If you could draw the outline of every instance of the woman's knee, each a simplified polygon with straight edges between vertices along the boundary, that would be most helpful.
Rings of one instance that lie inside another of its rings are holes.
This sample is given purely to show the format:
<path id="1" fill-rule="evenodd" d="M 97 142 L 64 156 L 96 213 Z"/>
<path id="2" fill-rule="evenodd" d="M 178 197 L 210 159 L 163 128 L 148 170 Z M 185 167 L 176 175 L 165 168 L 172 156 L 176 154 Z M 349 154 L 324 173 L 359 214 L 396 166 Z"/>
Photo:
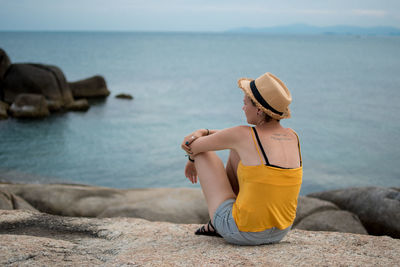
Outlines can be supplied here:
<path id="1" fill-rule="evenodd" d="M 207 152 L 202 152 L 195 155 L 194 157 L 197 158 L 210 157 L 216 154 L 214 151 L 205 151 Z"/>

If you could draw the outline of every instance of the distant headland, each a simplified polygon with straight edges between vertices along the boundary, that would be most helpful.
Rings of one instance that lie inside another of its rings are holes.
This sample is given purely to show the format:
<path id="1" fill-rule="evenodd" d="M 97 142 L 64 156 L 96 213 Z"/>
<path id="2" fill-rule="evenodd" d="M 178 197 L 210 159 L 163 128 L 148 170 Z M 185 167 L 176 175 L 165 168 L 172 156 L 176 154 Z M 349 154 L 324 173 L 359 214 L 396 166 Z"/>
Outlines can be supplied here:
<path id="1" fill-rule="evenodd" d="M 365 27 L 352 26 L 346 25 L 342 25 L 322 27 L 305 24 L 290 24 L 292 25 L 287 25 L 268 27 L 246 27 L 234 28 L 225 32 L 236 33 L 254 33 L 277 34 L 289 34 L 314 35 L 318 34 L 333 35 L 357 35 L 380 36 L 400 36 L 400 28 L 393 27 L 387 26 Z"/>

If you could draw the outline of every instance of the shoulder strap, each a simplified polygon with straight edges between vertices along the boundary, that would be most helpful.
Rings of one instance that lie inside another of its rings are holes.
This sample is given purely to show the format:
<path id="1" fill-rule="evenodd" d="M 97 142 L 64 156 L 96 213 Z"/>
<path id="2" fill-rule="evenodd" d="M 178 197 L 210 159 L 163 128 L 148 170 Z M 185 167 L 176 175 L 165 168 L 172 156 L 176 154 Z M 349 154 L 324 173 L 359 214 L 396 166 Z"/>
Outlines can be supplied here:
<path id="1" fill-rule="evenodd" d="M 260 158 L 261 165 L 262 164 L 264 164 L 263 161 L 261 154 L 255 139 L 254 131 L 254 127 L 250 127 L 249 126 L 250 130 L 254 144 L 255 147 L 257 151 Z"/>
<path id="2" fill-rule="evenodd" d="M 300 162 L 300 166 L 302 166 L 302 161 L 301 150 L 299 138 L 297 133 L 292 129 L 291 129 L 296 136 L 297 137 L 299 152 Z"/>
<path id="3" fill-rule="evenodd" d="M 255 128 L 256 127 L 252 127 L 253 130 L 258 143 L 259 148 L 260 148 L 265 160 L 266 164 L 266 165 L 270 165 L 267 157 L 264 150 L 262 145 L 258 136 L 258 134 Z"/>

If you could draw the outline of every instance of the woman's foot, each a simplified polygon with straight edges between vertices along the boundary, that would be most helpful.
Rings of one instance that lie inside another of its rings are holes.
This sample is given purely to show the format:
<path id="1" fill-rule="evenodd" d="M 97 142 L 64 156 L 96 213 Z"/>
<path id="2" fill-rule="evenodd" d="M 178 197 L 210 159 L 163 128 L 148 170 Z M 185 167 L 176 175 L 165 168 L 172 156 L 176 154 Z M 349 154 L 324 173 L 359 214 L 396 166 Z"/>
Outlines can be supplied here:
<path id="1" fill-rule="evenodd" d="M 222 237 L 216 230 L 212 224 L 210 219 L 210 221 L 208 223 L 202 226 L 198 229 L 196 230 L 195 234 L 198 235 L 214 236 L 218 237 Z"/>

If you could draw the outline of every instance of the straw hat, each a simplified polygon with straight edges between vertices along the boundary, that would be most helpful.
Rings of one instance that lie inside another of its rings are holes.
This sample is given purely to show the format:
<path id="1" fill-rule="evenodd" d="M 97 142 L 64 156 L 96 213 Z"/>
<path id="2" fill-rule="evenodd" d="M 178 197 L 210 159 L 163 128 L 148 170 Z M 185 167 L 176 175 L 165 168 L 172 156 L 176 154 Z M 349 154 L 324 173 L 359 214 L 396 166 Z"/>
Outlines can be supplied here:
<path id="1" fill-rule="evenodd" d="M 256 106 L 268 115 L 275 119 L 279 119 L 290 118 L 290 114 L 289 105 L 291 103 L 292 99 L 290 92 L 282 81 L 271 73 L 266 73 L 259 77 L 255 80 L 246 78 L 242 78 L 238 80 L 238 85 L 245 93 L 248 96 L 256 103 Z"/>

